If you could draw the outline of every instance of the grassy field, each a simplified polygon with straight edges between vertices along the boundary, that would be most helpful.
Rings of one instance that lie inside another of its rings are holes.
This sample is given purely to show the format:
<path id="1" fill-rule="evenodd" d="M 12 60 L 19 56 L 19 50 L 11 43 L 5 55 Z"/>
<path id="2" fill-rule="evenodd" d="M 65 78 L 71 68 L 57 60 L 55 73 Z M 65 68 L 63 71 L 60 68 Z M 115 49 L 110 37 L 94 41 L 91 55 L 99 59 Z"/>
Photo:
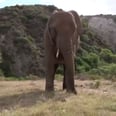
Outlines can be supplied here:
<path id="1" fill-rule="evenodd" d="M 83 81 L 79 80 L 74 80 L 76 81 L 75 85 L 78 92 L 78 94 L 77 95 L 69 94 L 64 91 L 62 91 L 62 82 L 60 81 L 55 81 L 55 92 L 53 93 L 45 93 L 44 88 L 45 84 L 45 80 L 39 79 L 41 80 L 37 80 L 17 81 L 0 81 L 0 116 L 116 116 L 116 82 L 106 81 L 102 80 L 88 81 L 87 80 Z"/>

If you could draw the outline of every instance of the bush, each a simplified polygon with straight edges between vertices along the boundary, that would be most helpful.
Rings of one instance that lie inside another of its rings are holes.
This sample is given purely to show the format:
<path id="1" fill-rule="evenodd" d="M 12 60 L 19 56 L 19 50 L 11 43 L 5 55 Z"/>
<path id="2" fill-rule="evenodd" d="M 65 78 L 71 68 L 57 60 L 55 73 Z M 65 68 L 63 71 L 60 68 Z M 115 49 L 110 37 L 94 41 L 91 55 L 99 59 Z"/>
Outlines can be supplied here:
<path id="1" fill-rule="evenodd" d="M 90 74 L 88 78 L 88 79 L 93 80 L 97 80 L 105 78 L 104 77 L 100 75 L 95 74 L 97 75 L 94 74 Z"/>
<path id="2" fill-rule="evenodd" d="M 104 73 L 105 74 L 111 74 L 116 75 L 116 64 L 108 64 L 108 65 L 100 67 L 99 69 L 101 69 Z"/>
<path id="3" fill-rule="evenodd" d="M 116 54 L 112 54 L 111 57 L 113 63 L 116 63 Z"/>
<path id="4" fill-rule="evenodd" d="M 59 65 L 61 66 L 58 66 L 58 68 L 56 72 L 58 74 L 64 74 L 63 65 Z"/>
<path id="5" fill-rule="evenodd" d="M 116 55 L 113 54 L 111 50 L 107 49 L 102 49 L 100 53 L 100 57 L 102 61 L 103 60 L 108 63 L 116 62 Z"/>
<path id="6" fill-rule="evenodd" d="M 115 80 L 116 80 L 116 68 L 116 64 L 111 64 L 104 66 L 99 69 L 101 70 L 103 74 L 105 79 L 108 79 L 113 80 L 111 79 Z M 115 79 L 114 79 L 114 78 L 115 78 Z"/>
<path id="7" fill-rule="evenodd" d="M 96 68 L 91 69 L 88 73 L 91 74 L 97 75 L 101 75 L 101 71 Z"/>
<path id="8" fill-rule="evenodd" d="M 87 34 L 83 34 L 81 37 L 81 41 L 88 42 L 89 40 L 89 38 Z"/>
<path id="9" fill-rule="evenodd" d="M 101 60 L 103 60 L 108 63 L 116 63 L 116 54 L 113 54 L 111 50 L 107 49 L 102 49 L 101 53 L 100 51 L 100 56 Z"/>
<path id="10" fill-rule="evenodd" d="M 95 36 L 95 34 L 90 30 L 89 30 L 86 32 L 89 38 L 93 39 Z"/>
<path id="11" fill-rule="evenodd" d="M 97 68 L 99 63 L 99 56 L 94 53 L 90 53 L 84 57 L 83 58 L 85 61 L 86 62 L 92 67 L 90 68 Z"/>
<path id="12" fill-rule="evenodd" d="M 78 66 L 77 68 L 76 66 L 76 71 L 79 73 L 84 73 L 86 69 L 85 68 L 84 66 Z"/>
<path id="13" fill-rule="evenodd" d="M 75 65 L 76 71 L 80 73 L 89 71 L 91 67 L 80 57 L 78 57 L 77 59 L 76 57 Z"/>
<path id="14" fill-rule="evenodd" d="M 108 64 L 103 66 L 102 66 L 96 69 L 93 69 L 88 72 L 89 74 L 98 75 L 102 76 L 104 79 L 108 79 L 113 80 L 111 79 L 116 80 L 116 64 Z"/>
<path id="15" fill-rule="evenodd" d="M 10 55 L 3 50 L 2 51 L 2 62 L 0 64 L 0 68 L 2 71 L 5 77 L 6 75 L 6 77 L 12 75 L 10 67 L 11 62 L 13 65 L 14 61 L 14 60 L 11 55 Z"/>
<path id="16" fill-rule="evenodd" d="M 0 68 L 0 76 L 4 76 L 4 74 L 2 70 Z"/>
<path id="17" fill-rule="evenodd" d="M 88 19 L 84 19 L 83 18 L 82 23 L 83 28 L 88 28 Z"/>
<path id="18" fill-rule="evenodd" d="M 94 82 L 96 83 L 90 83 L 90 88 L 93 89 L 98 89 L 100 86 L 100 81 L 98 80 L 96 81 Z"/>

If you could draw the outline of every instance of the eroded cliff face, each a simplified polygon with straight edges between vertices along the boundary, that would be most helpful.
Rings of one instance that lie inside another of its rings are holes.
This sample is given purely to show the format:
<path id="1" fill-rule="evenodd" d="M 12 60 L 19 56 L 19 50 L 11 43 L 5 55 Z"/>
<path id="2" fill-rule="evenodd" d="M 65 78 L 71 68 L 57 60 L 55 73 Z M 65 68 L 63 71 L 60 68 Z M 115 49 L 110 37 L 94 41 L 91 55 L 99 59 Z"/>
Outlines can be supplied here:
<path id="1" fill-rule="evenodd" d="M 2 9 L 0 9 L 0 56 L 0 69 L 2 69 L 6 77 L 7 76 L 18 76 L 18 77 L 22 76 L 26 76 L 30 74 L 41 76 L 45 76 L 45 66 L 44 55 L 45 57 L 44 50 L 44 44 L 43 35 L 46 24 L 47 21 L 52 12 L 57 8 L 53 6 L 45 6 L 37 5 L 35 6 L 19 6 L 9 7 Z M 94 40 L 97 38 L 91 39 L 89 39 L 89 41 L 86 40 L 83 45 L 86 50 L 86 46 L 90 46 L 95 44 L 93 43 L 97 43 L 97 45 L 100 43 L 105 43 L 102 41 L 105 41 L 116 53 L 116 24 L 113 18 L 109 18 L 101 16 L 93 16 L 89 17 L 83 17 L 87 19 L 88 27 L 98 35 L 99 43 L 98 40 Z M 91 45 L 88 44 L 92 43 L 91 44 Z"/>
<path id="2" fill-rule="evenodd" d="M 88 24 L 91 29 L 99 36 L 100 36 L 100 37 L 105 43 L 111 47 L 112 50 L 116 52 L 116 24 L 115 19 L 116 21 L 116 16 L 94 16 L 92 17 L 88 20 Z"/>

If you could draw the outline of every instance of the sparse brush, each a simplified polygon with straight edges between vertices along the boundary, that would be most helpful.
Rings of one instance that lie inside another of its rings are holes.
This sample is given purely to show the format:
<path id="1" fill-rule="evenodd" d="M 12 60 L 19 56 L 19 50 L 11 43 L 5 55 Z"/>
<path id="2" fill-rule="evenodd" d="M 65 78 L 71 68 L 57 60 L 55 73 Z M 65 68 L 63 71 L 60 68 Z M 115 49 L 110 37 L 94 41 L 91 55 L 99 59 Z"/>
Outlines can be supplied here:
<path id="1" fill-rule="evenodd" d="M 98 89 L 100 86 L 100 81 L 98 80 L 96 81 L 94 82 L 96 83 L 90 83 L 90 88 L 93 89 Z"/>

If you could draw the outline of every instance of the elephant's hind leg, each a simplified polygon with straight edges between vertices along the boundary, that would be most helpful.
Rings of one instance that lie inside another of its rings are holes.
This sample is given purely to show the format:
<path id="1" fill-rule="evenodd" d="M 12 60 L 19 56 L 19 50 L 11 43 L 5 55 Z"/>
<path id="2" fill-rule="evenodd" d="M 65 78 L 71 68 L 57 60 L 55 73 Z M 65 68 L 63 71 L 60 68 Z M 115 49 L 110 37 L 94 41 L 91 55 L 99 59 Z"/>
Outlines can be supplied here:
<path id="1" fill-rule="evenodd" d="M 65 74 L 65 65 L 63 65 L 64 69 L 64 73 L 63 84 L 63 90 L 67 89 L 66 88 L 66 81 L 65 77 L 66 79 Z"/>

